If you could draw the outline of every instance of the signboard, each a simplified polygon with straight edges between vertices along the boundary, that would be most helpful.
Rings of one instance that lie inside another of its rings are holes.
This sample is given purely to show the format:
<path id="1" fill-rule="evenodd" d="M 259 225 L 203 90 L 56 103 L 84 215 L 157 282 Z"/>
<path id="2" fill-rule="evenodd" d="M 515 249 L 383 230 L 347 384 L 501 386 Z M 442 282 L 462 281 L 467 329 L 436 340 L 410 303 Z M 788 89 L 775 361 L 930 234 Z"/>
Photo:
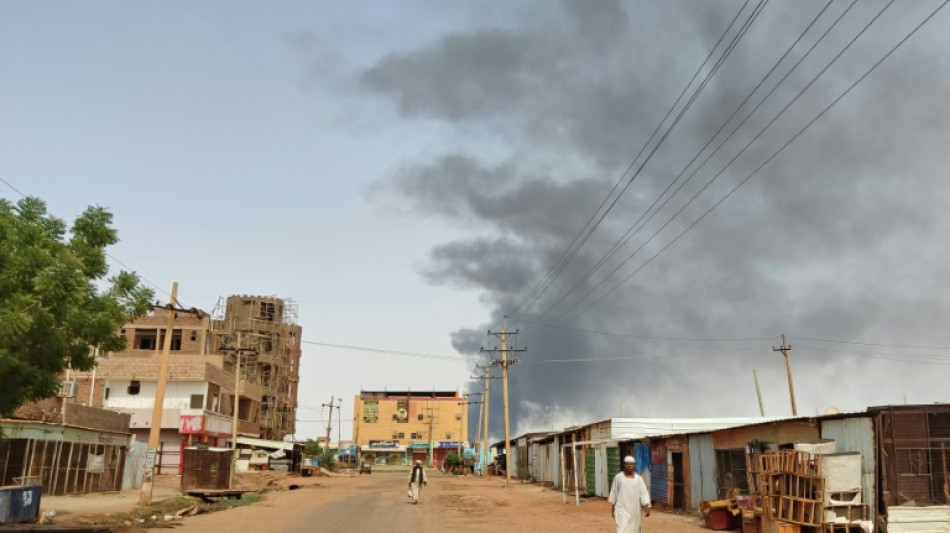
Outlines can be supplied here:
<path id="1" fill-rule="evenodd" d="M 200 434 L 204 428 L 204 415 L 181 415 L 179 419 L 179 434 Z"/>
<path id="2" fill-rule="evenodd" d="M 397 401 L 397 407 L 395 415 L 395 421 L 398 423 L 407 423 L 409 415 L 409 403 L 408 399 L 401 399 Z"/>
<path id="3" fill-rule="evenodd" d="M 372 423 L 378 422 L 378 418 L 379 408 L 378 401 L 365 401 L 363 407 L 363 422 Z"/>
<path id="4" fill-rule="evenodd" d="M 436 447 L 442 449 L 446 448 L 450 448 L 457 449 L 460 445 L 460 441 L 439 441 Z"/>
<path id="5" fill-rule="evenodd" d="M 410 442 L 408 446 L 411 449 L 428 449 L 429 447 L 429 443 L 427 442 Z"/>
<path id="6" fill-rule="evenodd" d="M 369 447 L 374 448 L 399 448 L 399 443 L 395 440 L 369 440 Z"/>
<path id="7" fill-rule="evenodd" d="M 146 482 L 151 482 L 153 475 L 156 454 L 157 450 L 153 448 L 147 450 L 146 455 L 145 462 L 145 466 L 144 477 Z"/>

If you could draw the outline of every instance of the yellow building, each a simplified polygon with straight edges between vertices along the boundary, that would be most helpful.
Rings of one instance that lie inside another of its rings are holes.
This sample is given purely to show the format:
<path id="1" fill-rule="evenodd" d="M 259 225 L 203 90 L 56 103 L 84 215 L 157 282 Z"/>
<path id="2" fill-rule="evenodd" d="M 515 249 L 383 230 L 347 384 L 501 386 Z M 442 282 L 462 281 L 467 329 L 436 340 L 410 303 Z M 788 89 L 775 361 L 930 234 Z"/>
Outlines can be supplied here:
<path id="1" fill-rule="evenodd" d="M 361 459 L 371 464 L 405 465 L 420 459 L 429 466 L 440 465 L 447 453 L 461 450 L 467 440 L 468 422 L 466 399 L 456 391 L 413 392 L 409 391 L 363 391 L 354 399 L 354 441 L 360 448 Z"/>

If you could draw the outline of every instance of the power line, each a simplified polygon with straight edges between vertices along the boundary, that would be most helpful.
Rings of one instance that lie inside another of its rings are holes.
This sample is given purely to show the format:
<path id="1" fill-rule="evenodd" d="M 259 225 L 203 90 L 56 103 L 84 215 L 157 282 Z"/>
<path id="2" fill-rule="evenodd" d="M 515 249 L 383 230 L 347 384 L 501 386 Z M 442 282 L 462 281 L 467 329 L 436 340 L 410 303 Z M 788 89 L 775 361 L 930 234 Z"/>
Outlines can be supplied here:
<path id="1" fill-rule="evenodd" d="M 449 360 L 468 361 L 472 359 L 471 357 L 461 356 L 456 356 L 433 354 L 401 351 L 350 345 L 334 344 L 311 341 L 304 340 L 300 343 L 328 347 L 369 352 L 411 356 L 442 360 Z"/>
<path id="2" fill-rule="evenodd" d="M 719 144 L 661 205 L 654 211 L 653 209 L 732 120 L 798 44 L 830 6 L 833 0 L 829 0 L 794 41 L 722 124 L 719 128 L 693 156 L 680 172 L 654 200 L 640 216 L 598 261 L 572 286 L 538 318 L 542 319 L 578 288 L 621 249 L 649 223 L 667 204 L 703 167 L 771 96 L 823 40 L 828 34 L 853 7 L 858 0 L 853 0 L 792 67 L 745 117 Z M 610 278 L 616 269 L 605 277 Z M 633 254 L 639 252 L 639 247 Z"/>
<path id="3" fill-rule="evenodd" d="M 634 174 L 613 201 L 591 226 L 594 219 L 616 190 L 625 177 L 635 165 L 640 156 L 656 135 L 714 54 L 750 1 L 746 0 L 742 5 L 728 26 L 668 111 L 630 164 L 578 234 L 541 281 L 533 287 L 526 297 L 507 315 L 512 315 L 524 305 L 529 304 L 514 319 L 520 318 L 527 310 L 547 289 L 550 284 L 576 255 L 639 174 L 639 170 Z M 718 69 L 722 62 L 748 28 L 752 20 L 757 16 L 764 4 L 761 0 L 756 8 L 710 72 L 701 86 L 694 93 L 686 105 L 648 156 L 647 161 L 663 142 L 698 95 Z M 646 161 L 640 167 L 641 170 Z"/>
<path id="4" fill-rule="evenodd" d="M 885 347 L 906 348 L 930 349 L 941 350 L 950 350 L 950 346 L 917 345 L 911 344 L 898 344 L 876 343 L 854 341 L 833 339 L 796 336 L 790 336 L 789 339 L 795 339 L 809 341 L 852 345 Z"/>
<path id="5" fill-rule="evenodd" d="M 111 254 L 104 251 L 104 255 L 120 265 L 126 268 L 137 275 L 140 280 L 150 285 L 155 289 L 171 298 L 172 294 L 157 284 L 149 280 L 140 274 L 137 273 L 136 269 L 129 266 Z M 8 181 L 0 177 L 0 181 L 23 198 L 27 198 L 29 197 Z M 176 298 L 176 300 L 182 307 L 186 307 L 181 302 L 180 298 Z"/>
<path id="6" fill-rule="evenodd" d="M 701 221 L 789 146 L 861 82 L 946 5 L 946 1 L 941 4 L 862 75 L 770 156 L 730 190 L 699 217 L 629 275 L 571 318 L 575 319 L 598 303 L 605 297 L 640 271 Z M 895 1 L 891 0 L 879 11 L 828 65 L 779 112 L 746 146 L 743 151 L 754 142 L 825 72 Z M 686 206 L 680 208 L 644 245 L 666 227 Z M 603 283 L 603 281 L 570 307 L 572 308 Z M 713 179 L 719 176 L 742 152 L 739 153 Z M 712 181 L 694 195 L 691 201 L 704 191 Z"/>

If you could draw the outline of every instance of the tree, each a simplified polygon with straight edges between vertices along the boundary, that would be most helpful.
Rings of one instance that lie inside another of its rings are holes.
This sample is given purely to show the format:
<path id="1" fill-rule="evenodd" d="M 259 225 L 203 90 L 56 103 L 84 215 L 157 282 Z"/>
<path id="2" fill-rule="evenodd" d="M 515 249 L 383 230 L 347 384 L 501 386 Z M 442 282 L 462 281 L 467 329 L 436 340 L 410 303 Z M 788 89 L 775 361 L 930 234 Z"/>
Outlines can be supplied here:
<path id="1" fill-rule="evenodd" d="M 118 242 L 116 230 L 111 227 L 112 215 L 101 207 L 89 207 L 74 222 L 68 232 L 64 222 L 47 214 L 46 203 L 36 198 L 26 198 L 14 204 L 0 198 L 0 383 L 0 416 L 8 416 L 24 403 L 49 397 L 55 394 L 61 374 L 67 367 L 78 370 L 90 370 L 95 364 L 93 348 L 106 352 L 124 350 L 126 340 L 117 334 L 123 324 L 148 312 L 154 293 L 149 289 L 142 287 L 136 274 L 123 271 L 106 280 L 108 272 L 105 248 Z"/>
<path id="2" fill-rule="evenodd" d="M 312 439 L 307 439 L 304 444 L 304 454 L 312 456 L 319 456 L 321 453 L 321 448 L 318 442 Z"/>

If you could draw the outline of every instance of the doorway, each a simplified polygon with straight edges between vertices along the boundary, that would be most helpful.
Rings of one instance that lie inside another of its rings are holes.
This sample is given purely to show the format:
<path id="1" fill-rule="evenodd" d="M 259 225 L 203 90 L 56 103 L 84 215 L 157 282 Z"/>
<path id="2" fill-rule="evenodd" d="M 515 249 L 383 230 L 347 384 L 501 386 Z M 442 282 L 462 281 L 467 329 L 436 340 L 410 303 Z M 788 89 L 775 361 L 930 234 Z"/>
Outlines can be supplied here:
<path id="1" fill-rule="evenodd" d="M 686 509 L 684 474 L 683 465 L 683 454 L 680 452 L 671 452 L 671 461 L 673 472 L 673 485 L 671 507 L 679 509 Z"/>

